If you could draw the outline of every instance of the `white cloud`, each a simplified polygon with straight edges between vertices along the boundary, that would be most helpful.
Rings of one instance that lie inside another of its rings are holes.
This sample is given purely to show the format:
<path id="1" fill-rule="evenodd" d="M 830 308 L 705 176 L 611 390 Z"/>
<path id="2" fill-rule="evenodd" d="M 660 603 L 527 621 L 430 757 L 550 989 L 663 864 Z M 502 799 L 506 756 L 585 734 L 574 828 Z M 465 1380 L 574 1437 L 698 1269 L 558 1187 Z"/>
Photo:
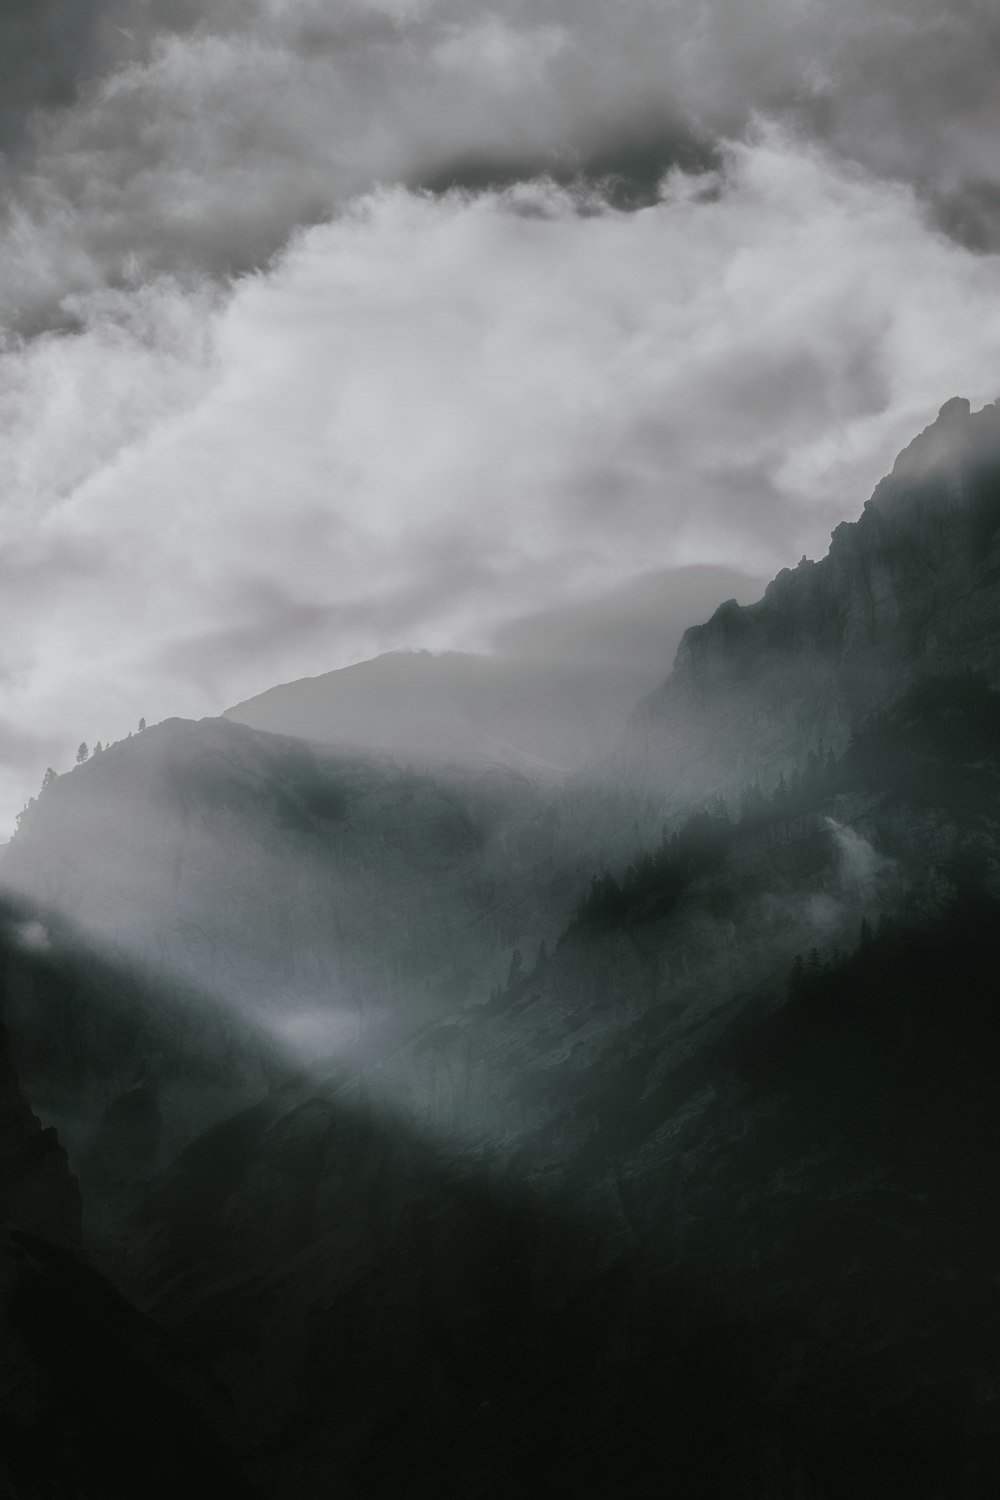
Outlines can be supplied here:
<path id="1" fill-rule="evenodd" d="M 896 452 L 952 393 L 992 400 L 1000 367 L 1000 258 L 971 255 L 933 229 L 908 190 L 893 190 L 773 131 L 731 149 L 722 178 L 672 179 L 659 206 L 624 215 L 542 183 L 474 198 L 382 191 L 298 238 L 277 264 L 220 294 L 166 280 L 128 292 L 81 294 L 72 306 L 82 330 L 7 349 L 0 358 L 4 413 L 0 654 L 8 720 L 67 762 L 77 741 L 115 738 L 139 717 L 211 712 L 287 677 L 325 670 L 388 646 L 476 646 L 505 620 L 598 593 L 651 568 L 710 563 L 766 573 L 824 547 L 832 524 L 855 513 Z M 6 807 L 17 806 L 41 776 L 24 743 L 5 784 Z"/>

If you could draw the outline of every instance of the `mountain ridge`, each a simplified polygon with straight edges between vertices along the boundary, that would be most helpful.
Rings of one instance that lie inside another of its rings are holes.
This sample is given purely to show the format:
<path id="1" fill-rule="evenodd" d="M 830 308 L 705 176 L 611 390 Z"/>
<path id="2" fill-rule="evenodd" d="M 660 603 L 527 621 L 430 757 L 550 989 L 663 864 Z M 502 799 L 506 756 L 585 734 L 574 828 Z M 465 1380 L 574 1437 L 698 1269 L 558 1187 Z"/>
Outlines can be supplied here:
<path id="1" fill-rule="evenodd" d="M 991 404 L 974 414 L 964 397 L 946 401 L 936 420 L 905 448 L 856 519 L 835 527 L 827 555 L 780 571 L 753 605 L 727 601 L 703 624 L 685 631 L 669 678 L 638 705 L 613 760 L 614 771 L 636 786 L 665 795 L 672 803 L 727 794 L 762 777 L 771 783 L 822 749 L 843 750 L 856 726 L 891 703 L 917 675 L 979 671 L 992 683 L 1000 677 L 1000 408 Z"/>
<path id="2" fill-rule="evenodd" d="M 636 701 L 662 680 L 684 626 L 727 587 L 748 598 L 764 582 L 732 569 L 694 565 L 647 572 L 589 601 L 553 604 L 510 622 L 496 631 L 489 651 L 392 651 L 333 671 L 277 685 L 224 711 L 223 717 L 271 733 L 294 735 L 317 743 L 391 754 L 408 764 L 425 766 L 498 764 L 552 780 L 581 769 L 611 752 Z"/>
<path id="3" fill-rule="evenodd" d="M 757 605 L 727 605 L 685 637 L 677 671 L 643 713 L 680 754 L 619 792 L 614 761 L 554 787 L 499 766 L 427 771 L 218 720 L 166 722 L 45 788 L 4 859 L 5 878 L 68 912 L 105 941 L 200 981 L 205 998 L 299 1030 L 301 1069 L 186 1145 L 181 1100 L 171 1162 L 103 1199 L 103 1240 L 128 1266 L 143 1307 L 197 1355 L 227 1395 L 239 1454 L 272 1500 L 326 1496 L 334 1474 L 348 1497 L 651 1494 L 667 1474 L 691 1496 L 751 1492 L 761 1500 L 983 1497 L 997 1493 L 995 1095 L 1000 1036 L 994 999 L 1000 902 L 1000 693 L 992 690 L 995 520 L 1000 503 L 995 419 L 950 402 L 823 560 L 780 574 Z M 22 1055 L 37 1017 L 62 1015 L 44 986 L 14 1012 Z M 101 1083 L 121 1066 L 98 1035 L 90 1053 Z"/>

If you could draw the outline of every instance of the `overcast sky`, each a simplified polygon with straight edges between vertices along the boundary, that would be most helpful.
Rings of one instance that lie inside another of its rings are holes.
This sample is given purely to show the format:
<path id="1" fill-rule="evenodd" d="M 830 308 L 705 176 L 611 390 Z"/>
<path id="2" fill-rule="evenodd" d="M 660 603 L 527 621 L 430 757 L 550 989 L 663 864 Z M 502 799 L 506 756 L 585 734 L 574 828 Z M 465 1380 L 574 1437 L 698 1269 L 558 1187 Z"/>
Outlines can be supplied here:
<path id="1" fill-rule="evenodd" d="M 854 515 L 897 451 L 956 393 L 979 405 L 1000 395 L 1000 17 L 993 0 L 760 0 L 512 0 L 492 6 L 436 0 L 3 0 L 0 36 L 0 827 L 80 741 L 121 737 L 138 719 L 213 713 L 271 685 L 404 645 L 475 649 L 532 638 L 517 622 L 629 593 L 650 609 L 649 576 L 695 565 L 759 577 L 825 549 L 832 525 Z"/>

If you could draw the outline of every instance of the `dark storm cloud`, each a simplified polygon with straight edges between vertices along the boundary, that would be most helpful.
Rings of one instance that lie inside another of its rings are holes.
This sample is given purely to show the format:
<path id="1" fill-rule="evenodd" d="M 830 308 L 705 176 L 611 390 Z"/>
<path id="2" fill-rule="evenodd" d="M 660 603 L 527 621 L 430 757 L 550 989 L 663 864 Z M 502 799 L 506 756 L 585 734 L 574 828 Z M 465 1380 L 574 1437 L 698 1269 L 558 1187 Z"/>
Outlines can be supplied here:
<path id="1" fill-rule="evenodd" d="M 976 252 L 992 252 L 1000 245 L 1000 182 L 974 179 L 965 183 L 958 189 L 949 193 L 937 193 L 934 198 L 934 209 L 941 226 L 949 236 Z"/>
<path id="2" fill-rule="evenodd" d="M 834 8 L 771 0 L 749 9 L 741 0 L 686 1 L 668 8 L 657 0 L 610 7 L 596 0 L 512 0 L 494 9 L 454 1 L 369 0 L 366 4 L 323 4 L 320 0 L 16 0 L 5 24 L 28 26 L 22 48 L 8 53 L 13 116 L 23 124 L 29 101 L 73 103 L 82 76 L 96 78 L 72 107 L 51 110 L 35 131 L 18 180 L 9 174 L 1 315 L 16 329 L 66 326 L 58 305 L 67 291 L 127 284 L 163 272 L 226 279 L 267 263 L 292 234 L 337 212 L 376 182 L 476 191 L 545 173 L 561 183 L 603 184 L 608 198 L 622 208 L 644 207 L 655 200 L 659 180 L 670 167 L 704 171 L 718 164 L 717 141 L 747 138 L 762 114 L 887 178 L 912 184 L 941 226 L 964 243 L 986 250 L 997 242 L 1000 17 L 980 0 L 847 1 Z"/>
<path id="3" fill-rule="evenodd" d="M 616 208 L 627 210 L 652 205 L 659 199 L 662 180 L 674 168 L 689 173 L 716 172 L 723 162 L 717 142 L 678 122 L 662 122 L 644 129 L 634 126 L 619 138 L 588 154 L 552 150 L 518 160 L 504 160 L 501 156 L 472 158 L 459 157 L 434 172 L 419 177 L 413 185 L 435 193 L 457 190 L 468 192 L 494 191 L 544 176 L 564 187 L 600 192 L 604 200 Z"/>
<path id="4" fill-rule="evenodd" d="M 65 108 L 76 100 L 80 84 L 96 60 L 103 7 L 100 0 L 5 0 L 0 11 L 0 150 L 9 150 L 20 142 L 32 112 L 38 109 Z"/>
<path id="5" fill-rule="evenodd" d="M 151 39 L 160 33 L 188 31 L 202 20 L 205 8 L 200 0 L 4 0 L 0 12 L 0 152 L 19 152 L 38 111 L 65 111 L 80 101 L 81 91 L 115 69 L 145 54 Z"/>
<path id="6" fill-rule="evenodd" d="M 815 89 L 780 101 L 801 128 L 880 175 L 909 182 L 928 205 L 941 228 L 972 249 L 983 250 L 1000 247 L 1000 218 L 995 211 L 1000 180 L 1000 155 L 995 147 L 1000 133 L 1000 12 L 991 0 L 953 0 L 945 6 L 933 0 L 914 0 L 908 5 L 847 6 L 841 16 L 841 44 L 828 48 L 829 67 Z"/>

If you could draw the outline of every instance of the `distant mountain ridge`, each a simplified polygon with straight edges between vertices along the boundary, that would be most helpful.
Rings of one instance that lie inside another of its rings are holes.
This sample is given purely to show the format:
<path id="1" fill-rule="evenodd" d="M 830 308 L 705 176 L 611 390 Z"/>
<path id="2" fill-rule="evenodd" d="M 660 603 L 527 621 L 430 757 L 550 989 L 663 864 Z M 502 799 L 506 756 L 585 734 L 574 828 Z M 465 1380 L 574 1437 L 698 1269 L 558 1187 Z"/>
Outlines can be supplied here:
<path id="1" fill-rule="evenodd" d="M 825 558 L 780 571 L 757 603 L 743 606 L 730 599 L 705 623 L 684 633 L 670 678 L 637 707 L 614 767 L 632 783 L 667 795 L 672 803 L 724 794 L 761 778 L 770 783 L 821 748 L 843 749 L 854 726 L 897 699 L 916 676 L 982 673 L 992 685 L 1000 679 L 1000 407 L 990 404 L 974 414 L 967 399 L 954 398 L 943 405 L 937 419 L 898 456 L 891 474 L 879 483 L 859 520 L 838 525 Z"/>
<path id="2" fill-rule="evenodd" d="M 397 650 L 330 672 L 276 686 L 227 710 L 223 717 L 259 730 L 356 750 L 384 752 L 409 765 L 501 766 L 547 779 L 574 771 L 611 753 L 636 702 L 662 680 L 686 624 L 727 591 L 752 599 L 764 581 L 713 565 L 652 570 L 590 600 L 558 602 L 508 623 L 496 632 L 491 652 Z"/>
<path id="3" fill-rule="evenodd" d="M 267 732 L 285 734 L 320 743 L 348 745 L 392 754 L 412 763 L 496 763 L 542 774 L 569 771 L 606 749 L 615 719 L 628 711 L 628 684 L 595 702 L 593 674 L 510 661 L 500 657 L 456 652 L 396 651 L 320 676 L 281 685 L 226 711 L 225 718 Z"/>

